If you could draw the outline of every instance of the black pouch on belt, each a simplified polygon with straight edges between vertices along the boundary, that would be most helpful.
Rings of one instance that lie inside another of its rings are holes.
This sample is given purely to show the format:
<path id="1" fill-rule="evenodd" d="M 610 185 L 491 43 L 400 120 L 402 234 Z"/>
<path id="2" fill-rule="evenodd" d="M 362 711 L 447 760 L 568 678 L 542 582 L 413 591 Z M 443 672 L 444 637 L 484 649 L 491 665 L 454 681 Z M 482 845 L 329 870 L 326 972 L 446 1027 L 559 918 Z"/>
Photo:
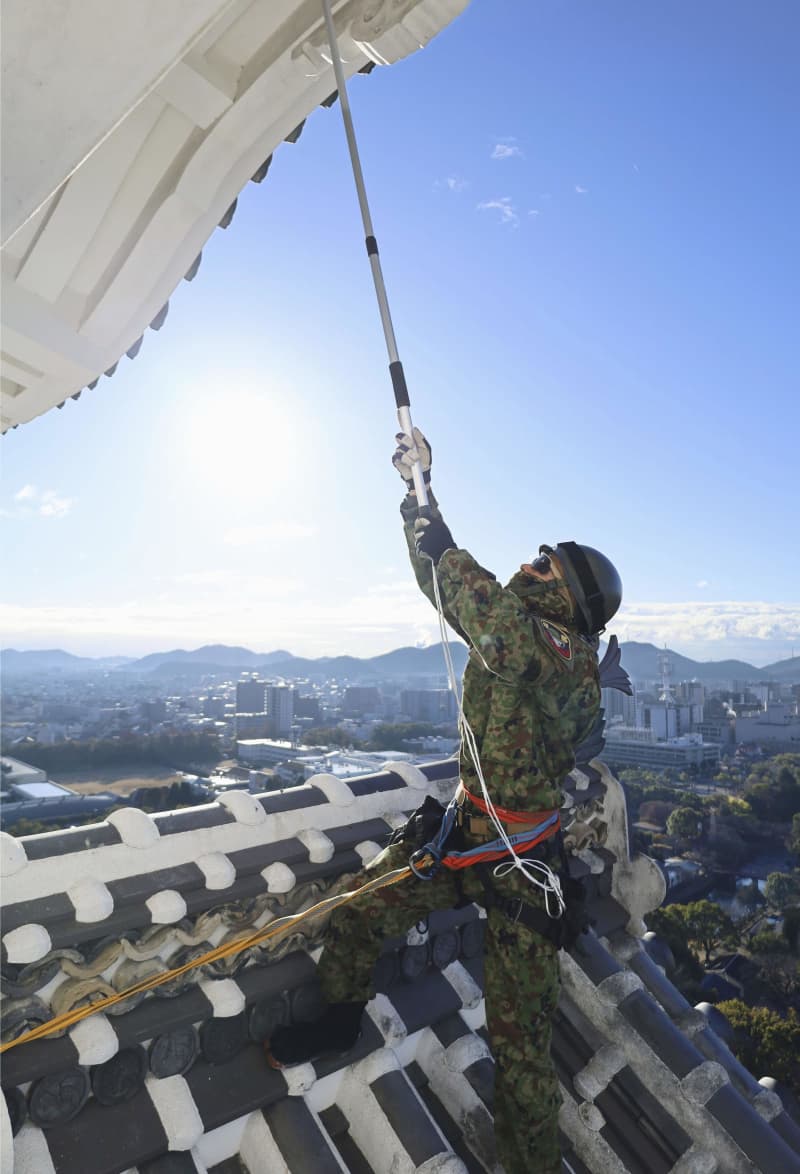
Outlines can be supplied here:
<path id="1" fill-rule="evenodd" d="M 431 796 L 426 796 L 422 806 L 412 813 L 407 822 L 396 829 L 391 836 L 389 844 L 405 843 L 419 849 L 429 843 L 436 835 L 440 829 L 445 812 L 444 806 Z"/>

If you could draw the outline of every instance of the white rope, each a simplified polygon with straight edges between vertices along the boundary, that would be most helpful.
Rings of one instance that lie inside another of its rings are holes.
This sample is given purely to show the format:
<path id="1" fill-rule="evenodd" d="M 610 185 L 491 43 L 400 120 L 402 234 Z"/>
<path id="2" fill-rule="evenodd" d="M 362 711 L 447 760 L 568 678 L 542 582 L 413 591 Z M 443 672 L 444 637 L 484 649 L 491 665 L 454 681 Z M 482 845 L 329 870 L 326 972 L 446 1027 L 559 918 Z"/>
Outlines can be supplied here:
<path id="1" fill-rule="evenodd" d="M 492 802 L 483 772 L 475 735 L 465 715 L 449 644 L 436 567 L 432 562 L 432 578 L 442 644 L 450 687 L 455 694 L 458 710 L 458 726 L 461 737 L 480 783 L 483 798 L 489 817 L 511 858 L 495 866 L 493 873 L 498 879 L 518 870 L 527 881 L 544 892 L 546 913 L 554 919 L 562 916 L 566 908 L 559 878 L 547 864 L 538 860 L 520 856 L 509 838 Z"/>

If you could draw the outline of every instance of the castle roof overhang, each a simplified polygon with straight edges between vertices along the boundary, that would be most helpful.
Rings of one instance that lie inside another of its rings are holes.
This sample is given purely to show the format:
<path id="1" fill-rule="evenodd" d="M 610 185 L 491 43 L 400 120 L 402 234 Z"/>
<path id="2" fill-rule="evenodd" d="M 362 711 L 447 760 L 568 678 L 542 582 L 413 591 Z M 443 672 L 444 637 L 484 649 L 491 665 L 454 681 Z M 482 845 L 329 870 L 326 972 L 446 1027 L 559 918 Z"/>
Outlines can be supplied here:
<path id="1" fill-rule="evenodd" d="M 297 142 L 308 114 L 337 99 L 321 5 L 290 0 L 182 0 L 168 4 L 153 0 L 125 6 L 89 4 L 82 0 L 9 0 L 3 11 L 2 88 L 3 125 L 2 232 L 2 431 L 18 426 L 79 395 L 138 353 L 148 329 L 159 330 L 166 318 L 171 295 L 181 280 L 196 276 L 203 247 L 215 228 L 230 225 L 239 193 L 249 181 L 262 182 L 278 145 Z M 465 7 L 468 0 L 349 0 L 331 5 L 346 76 L 396 62 L 425 45 Z"/>

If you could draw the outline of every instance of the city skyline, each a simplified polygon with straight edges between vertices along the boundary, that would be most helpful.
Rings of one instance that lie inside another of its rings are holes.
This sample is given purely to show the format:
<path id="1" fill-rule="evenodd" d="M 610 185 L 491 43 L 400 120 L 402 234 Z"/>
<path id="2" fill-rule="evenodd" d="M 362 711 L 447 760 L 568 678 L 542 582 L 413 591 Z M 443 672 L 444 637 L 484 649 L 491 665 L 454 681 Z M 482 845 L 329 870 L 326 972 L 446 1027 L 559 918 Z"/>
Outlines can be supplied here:
<path id="1" fill-rule="evenodd" d="M 475 4 L 423 52 L 349 87 L 414 416 L 434 445 L 433 483 L 455 538 L 505 581 L 539 544 L 573 537 L 606 550 L 622 569 L 626 600 L 609 630 L 622 639 L 664 644 L 694 659 L 743 659 L 757 666 L 788 658 L 800 644 L 800 559 L 791 521 L 800 511 L 794 456 L 797 412 L 792 308 L 796 303 L 796 158 L 783 149 L 793 134 L 793 6 L 779 2 L 767 18 L 748 5 L 711 3 L 684 21 L 620 1 L 613 21 L 584 1 L 552 11 L 511 3 Z M 399 520 L 400 481 L 389 465 L 396 424 L 338 111 L 315 111 L 297 145 L 280 147 L 265 183 L 244 189 L 232 227 L 211 237 L 196 281 L 176 291 L 164 329 L 95 390 L 4 437 L 2 509 L 7 559 L 1 643 L 17 648 L 62 648 L 80 655 L 127 655 L 220 642 L 290 649 L 295 655 L 368 654 L 439 640 L 435 614 L 410 577 Z"/>

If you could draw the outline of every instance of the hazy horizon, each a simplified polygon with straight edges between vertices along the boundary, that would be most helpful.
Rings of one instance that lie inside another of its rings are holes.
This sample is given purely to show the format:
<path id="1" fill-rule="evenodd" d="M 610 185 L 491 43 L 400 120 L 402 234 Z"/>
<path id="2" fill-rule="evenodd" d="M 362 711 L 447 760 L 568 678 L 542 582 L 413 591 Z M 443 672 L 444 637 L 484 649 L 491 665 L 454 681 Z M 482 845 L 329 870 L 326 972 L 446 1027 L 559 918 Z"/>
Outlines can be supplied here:
<path id="1" fill-rule="evenodd" d="M 135 659 L 177 651 L 194 652 L 201 648 L 217 646 L 240 647 L 256 656 L 267 656 L 276 651 L 283 650 L 293 657 L 315 659 L 325 656 L 351 656 L 361 659 L 368 659 L 407 647 L 426 648 L 439 644 L 438 631 L 435 638 L 427 642 L 415 642 L 386 645 L 367 652 L 357 652 L 343 645 L 335 651 L 317 652 L 290 647 L 283 643 L 273 643 L 269 647 L 255 644 L 246 640 L 203 639 L 198 642 L 168 642 L 158 646 L 144 644 L 138 649 L 131 646 L 127 650 L 117 645 L 99 649 L 91 643 L 83 645 L 70 642 L 29 644 L 24 646 L 3 641 L 2 651 L 32 652 L 37 651 L 62 651 L 76 656 L 100 659 L 112 659 L 116 657 Z M 629 642 L 667 646 L 671 652 L 699 662 L 739 660 L 760 668 L 800 655 L 800 647 L 796 653 L 791 649 L 784 655 L 754 657 L 752 649 L 740 653 L 727 650 L 720 641 L 713 654 L 691 651 L 687 645 L 672 644 L 655 640 L 624 637 L 617 635 L 622 643 Z M 452 642 L 462 642 L 455 634 L 449 633 Z M 610 631 L 605 634 L 604 639 L 608 638 Z"/>

